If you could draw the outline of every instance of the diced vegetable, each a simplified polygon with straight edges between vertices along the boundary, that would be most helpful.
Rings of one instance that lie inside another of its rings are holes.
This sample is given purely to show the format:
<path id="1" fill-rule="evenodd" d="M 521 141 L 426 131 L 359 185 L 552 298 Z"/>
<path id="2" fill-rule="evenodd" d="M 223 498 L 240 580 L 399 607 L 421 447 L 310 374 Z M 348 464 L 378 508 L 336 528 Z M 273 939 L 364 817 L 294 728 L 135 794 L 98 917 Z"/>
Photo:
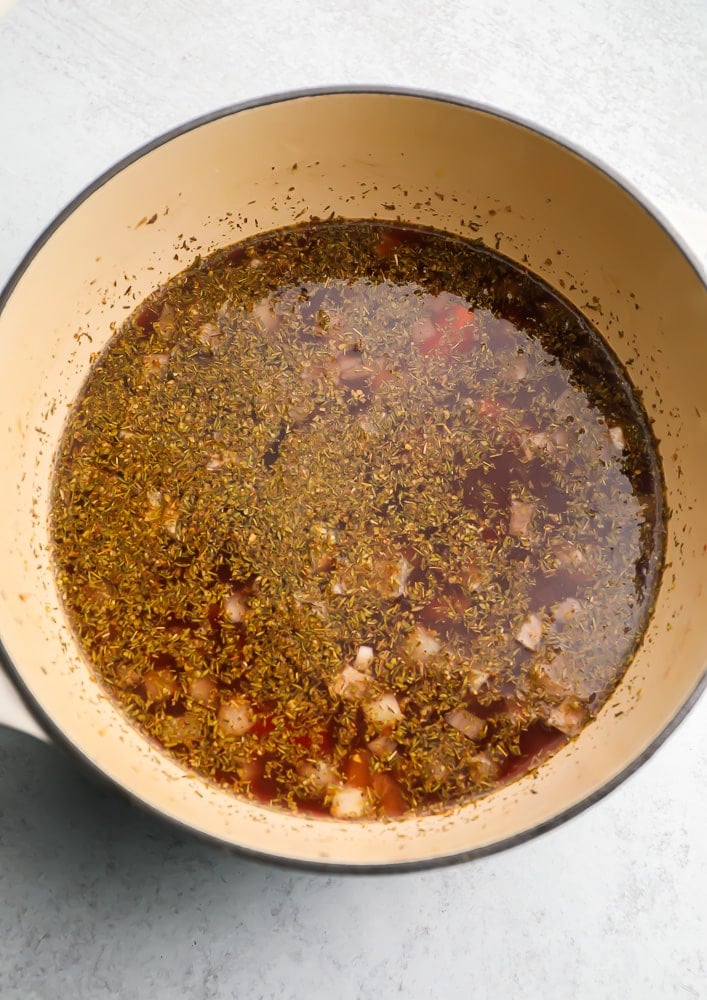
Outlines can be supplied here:
<path id="1" fill-rule="evenodd" d="M 342 819 L 352 819 L 361 818 L 370 812 L 370 803 L 365 790 L 360 788 L 345 785 L 335 789 L 331 796 L 330 811 L 332 816 Z"/>
<path id="2" fill-rule="evenodd" d="M 528 538 L 530 534 L 530 529 L 536 510 L 536 504 L 512 500 L 511 505 L 509 523 L 509 535 L 520 538 Z"/>
<path id="3" fill-rule="evenodd" d="M 535 613 L 528 615 L 514 635 L 515 639 L 528 650 L 535 651 L 540 647 L 543 636 L 543 626 L 541 618 Z"/>
<path id="4" fill-rule="evenodd" d="M 207 676 L 197 676 L 190 681 L 189 688 L 189 694 L 193 701 L 206 706 L 213 707 L 218 699 L 218 688 L 214 680 Z"/>
<path id="5" fill-rule="evenodd" d="M 612 444 L 616 450 L 622 452 L 625 448 L 625 439 L 623 429 L 619 426 L 614 426 L 609 429 L 609 434 Z"/>
<path id="6" fill-rule="evenodd" d="M 576 736 L 584 727 L 588 719 L 588 712 L 585 706 L 576 699 L 571 697 L 563 700 L 559 705 L 553 706 L 547 712 L 546 719 L 548 723 L 570 737 Z"/>
<path id="7" fill-rule="evenodd" d="M 372 647 L 367 645 L 361 645 L 358 648 L 354 662 L 354 668 L 362 672 L 368 672 L 372 666 L 374 658 L 374 651 Z"/>
<path id="8" fill-rule="evenodd" d="M 331 763 L 323 760 L 308 762 L 303 762 L 297 767 L 298 774 L 304 779 L 307 789 L 314 795 L 325 793 L 328 789 L 337 785 L 339 779 L 335 769 Z"/>
<path id="9" fill-rule="evenodd" d="M 236 591 L 224 599 L 223 605 L 224 615 L 227 620 L 234 624 L 243 622 L 246 618 L 248 611 L 248 606 L 245 594 L 241 591 Z"/>
<path id="10" fill-rule="evenodd" d="M 578 681 L 578 668 L 572 657 L 564 653 L 560 653 L 547 660 L 542 660 L 534 665 L 532 675 L 538 686 L 546 693 L 553 697 L 563 697 L 571 694 L 575 691 Z"/>
<path id="11" fill-rule="evenodd" d="M 421 625 L 417 625 L 413 630 L 408 637 L 406 644 L 406 651 L 413 661 L 423 664 L 439 653 L 442 647 L 437 635 Z"/>
<path id="12" fill-rule="evenodd" d="M 370 678 L 365 674 L 353 667 L 347 666 L 332 680 L 331 689 L 334 694 L 348 700 L 355 700 L 364 697 L 370 682 Z"/>
<path id="13" fill-rule="evenodd" d="M 391 774 L 378 773 L 373 776 L 373 790 L 378 799 L 384 815 L 391 818 L 403 815 L 408 808 L 399 783 Z"/>
<path id="14" fill-rule="evenodd" d="M 388 759 L 397 753 L 398 746 L 396 742 L 390 737 L 386 735 L 380 735 L 367 744 L 368 750 L 372 753 L 374 757 L 381 759 Z"/>
<path id="15" fill-rule="evenodd" d="M 217 715 L 218 728 L 222 734 L 228 737 L 235 737 L 245 735 L 254 727 L 256 721 L 250 705 L 245 699 L 234 698 L 221 703 Z"/>
<path id="16" fill-rule="evenodd" d="M 198 339 L 201 344 L 211 350 L 215 349 L 223 338 L 222 332 L 218 325 L 214 323 L 209 322 L 204 324 L 199 328 Z"/>
<path id="17" fill-rule="evenodd" d="M 169 670 L 154 669 L 147 672 L 144 677 L 143 681 L 148 700 L 155 702 L 159 702 L 170 700 L 176 696 L 178 689 L 178 683 L 175 674 Z"/>
<path id="18" fill-rule="evenodd" d="M 152 353 L 144 355 L 143 362 L 144 370 L 146 374 L 158 374 L 165 368 L 169 361 L 170 355 L 164 352 Z"/>
<path id="19" fill-rule="evenodd" d="M 253 307 L 252 314 L 264 331 L 270 333 L 278 326 L 279 319 L 270 302 L 266 299 L 263 299 Z"/>
<path id="20" fill-rule="evenodd" d="M 564 625 L 569 624 L 582 609 L 582 604 L 575 598 L 569 596 L 551 607 L 550 612 L 555 622 Z"/>
<path id="21" fill-rule="evenodd" d="M 172 746 L 182 744 L 189 745 L 195 743 L 203 736 L 204 726 L 203 715 L 197 712 L 187 711 L 178 716 L 165 715 L 160 724 L 160 737 L 166 746 Z"/>
<path id="22" fill-rule="evenodd" d="M 347 785 L 355 787 L 364 788 L 368 787 L 371 783 L 371 774 L 368 751 L 360 750 L 351 754 L 346 761 L 344 767 L 344 771 Z"/>
<path id="23" fill-rule="evenodd" d="M 486 723 L 482 719 L 463 708 L 457 708 L 445 714 L 445 721 L 453 728 L 457 730 L 469 739 L 476 740 L 480 738 L 484 733 L 486 729 Z"/>
<path id="24" fill-rule="evenodd" d="M 383 728 L 393 726 L 401 719 L 403 714 L 397 699 L 393 693 L 385 693 L 379 697 L 365 703 L 363 707 L 366 718 L 371 724 Z"/>

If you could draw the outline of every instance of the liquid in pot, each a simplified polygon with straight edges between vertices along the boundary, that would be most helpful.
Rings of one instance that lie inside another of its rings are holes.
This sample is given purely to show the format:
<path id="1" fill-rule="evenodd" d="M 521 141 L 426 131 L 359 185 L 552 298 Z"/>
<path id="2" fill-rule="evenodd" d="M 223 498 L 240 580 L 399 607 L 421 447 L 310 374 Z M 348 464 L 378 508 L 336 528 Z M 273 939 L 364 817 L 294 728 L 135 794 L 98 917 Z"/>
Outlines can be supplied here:
<path id="1" fill-rule="evenodd" d="M 623 369 L 592 325 L 545 284 L 489 250 L 448 234 L 368 222 L 330 221 L 260 235 L 198 262 L 160 289 L 125 322 L 94 367 L 66 425 L 54 473 L 51 527 L 59 588 L 85 655 L 117 701 L 142 730 L 188 767 L 237 793 L 272 805 L 350 819 L 433 811 L 489 792 L 538 764 L 588 725 L 621 678 L 646 629 L 660 575 L 664 534 L 661 472 L 647 419 Z"/>

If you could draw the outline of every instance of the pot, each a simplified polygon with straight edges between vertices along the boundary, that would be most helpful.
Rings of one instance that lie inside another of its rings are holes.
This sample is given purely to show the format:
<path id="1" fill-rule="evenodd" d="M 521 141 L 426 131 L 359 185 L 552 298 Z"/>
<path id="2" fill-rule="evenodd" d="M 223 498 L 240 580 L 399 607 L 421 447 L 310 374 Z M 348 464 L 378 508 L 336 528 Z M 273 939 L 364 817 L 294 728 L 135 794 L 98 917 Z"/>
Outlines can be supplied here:
<path id="1" fill-rule="evenodd" d="M 705 281 L 681 244 L 626 185 L 557 139 L 499 113 L 450 98 L 408 92 L 344 91 L 297 93 L 222 110 L 162 137 L 116 165 L 69 205 L 32 248 L 0 299 L 0 550 L 3 554 L 0 619 L 3 664 L 42 729 L 134 799 L 176 823 L 224 844 L 281 861 L 355 869 L 422 866 L 476 856 L 519 842 L 573 815 L 611 790 L 651 754 L 694 703 L 705 682 L 707 631 L 701 621 L 707 581 L 707 305 Z M 201 255 L 252 234 L 333 212 L 347 218 L 397 219 L 475 237 L 529 267 L 591 316 L 639 388 L 661 449 L 670 517 L 664 578 L 644 641 L 621 684 L 594 722 L 539 770 L 478 801 L 439 814 L 385 822 L 347 822 L 289 814 L 239 799 L 186 771 L 144 738 L 109 699 L 82 657 L 58 597 L 48 541 L 48 501 L 53 459 L 68 409 L 112 330 L 149 292 Z"/>

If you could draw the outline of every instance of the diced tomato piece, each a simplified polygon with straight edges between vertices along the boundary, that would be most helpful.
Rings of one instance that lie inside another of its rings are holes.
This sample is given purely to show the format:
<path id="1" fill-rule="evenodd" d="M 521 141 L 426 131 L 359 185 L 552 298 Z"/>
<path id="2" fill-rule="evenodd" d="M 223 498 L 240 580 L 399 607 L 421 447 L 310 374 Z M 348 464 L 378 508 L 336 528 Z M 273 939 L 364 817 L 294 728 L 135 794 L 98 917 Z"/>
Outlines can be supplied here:
<path id="1" fill-rule="evenodd" d="M 380 386 L 393 379 L 394 375 L 393 371 L 385 369 L 383 369 L 376 374 L 371 381 L 371 386 L 373 390 L 377 390 Z"/>
<path id="2" fill-rule="evenodd" d="M 448 328 L 457 331 L 465 330 L 474 322 L 474 312 L 467 307 L 460 304 L 454 304 L 448 310 L 445 317 L 445 321 Z"/>
<path id="3" fill-rule="evenodd" d="M 434 626 L 461 619 L 464 613 L 470 607 L 470 602 L 458 585 L 447 585 L 444 593 L 434 596 L 421 612 L 420 617 L 425 625 Z"/>
<path id="4" fill-rule="evenodd" d="M 330 734 L 326 731 L 314 732 L 310 734 L 310 741 L 313 752 L 329 755 L 333 751 L 334 743 Z"/>
<path id="5" fill-rule="evenodd" d="M 136 325 L 142 329 L 146 333 L 151 331 L 160 314 L 160 306 L 147 302 L 138 312 L 135 321 Z"/>
<path id="6" fill-rule="evenodd" d="M 401 242 L 400 237 L 394 233 L 389 231 L 383 233 L 375 248 L 376 255 L 380 258 L 385 258 L 391 255 Z"/>
<path id="7" fill-rule="evenodd" d="M 344 772 L 349 785 L 360 788 L 365 788 L 370 786 L 371 782 L 370 759 L 370 755 L 368 751 L 360 750 L 352 753 L 347 760 L 345 765 Z"/>
<path id="8" fill-rule="evenodd" d="M 437 351 L 440 347 L 442 340 L 443 331 L 441 327 L 431 324 L 431 331 L 420 341 L 420 348 L 423 354 L 427 355 Z"/>
<path id="9" fill-rule="evenodd" d="M 379 798 L 381 807 L 386 816 L 393 817 L 400 816 L 407 810 L 408 806 L 399 784 L 395 778 L 388 773 L 376 773 L 373 778 L 373 787 L 376 794 Z"/>
<path id="10" fill-rule="evenodd" d="M 250 731 L 256 737 L 261 738 L 270 734 L 275 727 L 274 718 L 272 714 L 263 714 L 257 713 L 256 720 Z"/>
<path id="11" fill-rule="evenodd" d="M 439 298 L 431 305 L 429 318 L 420 322 L 418 333 L 418 340 L 422 354 L 438 353 L 444 355 L 460 354 L 469 350 L 478 340 L 478 320 L 473 311 L 461 303 L 449 301 Z"/>
<path id="12" fill-rule="evenodd" d="M 481 416 L 489 418 L 493 422 L 499 422 L 506 417 L 508 411 L 506 406 L 495 399 L 491 398 L 486 398 L 479 401 L 476 407 L 477 413 Z"/>

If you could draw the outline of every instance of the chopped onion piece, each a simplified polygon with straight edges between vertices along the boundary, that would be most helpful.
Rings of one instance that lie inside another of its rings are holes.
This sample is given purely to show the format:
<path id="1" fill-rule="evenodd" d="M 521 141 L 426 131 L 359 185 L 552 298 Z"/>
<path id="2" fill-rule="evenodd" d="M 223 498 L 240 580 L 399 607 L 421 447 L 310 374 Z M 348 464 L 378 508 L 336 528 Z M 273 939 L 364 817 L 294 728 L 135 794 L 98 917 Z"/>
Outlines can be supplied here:
<path id="1" fill-rule="evenodd" d="M 561 543 L 553 546 L 554 554 L 557 560 L 559 567 L 572 573 L 576 573 L 581 574 L 586 562 L 586 558 L 582 550 L 575 546 Z"/>
<path id="2" fill-rule="evenodd" d="M 578 614 L 582 607 L 581 603 L 575 598 L 569 597 L 551 607 L 551 614 L 556 623 L 567 624 Z"/>
<path id="3" fill-rule="evenodd" d="M 546 716 L 546 722 L 570 737 L 578 735 L 585 725 L 588 718 L 588 713 L 585 707 L 574 698 L 569 697 L 564 699 L 560 704 L 550 708 Z"/>
<path id="4" fill-rule="evenodd" d="M 429 774 L 434 780 L 439 782 L 446 781 L 449 777 L 452 771 L 452 769 L 448 762 L 442 759 L 431 759 L 428 764 L 428 770 Z"/>
<path id="5" fill-rule="evenodd" d="M 157 326 L 162 334 L 168 335 L 173 332 L 176 324 L 176 319 L 175 308 L 170 302 L 164 302 L 159 317 L 155 322 L 155 326 Z"/>
<path id="6" fill-rule="evenodd" d="M 441 649 L 441 643 L 435 634 L 421 625 L 417 625 L 410 634 L 406 641 L 406 650 L 409 656 L 415 661 L 419 663 L 424 663 L 432 657 L 439 653 Z"/>
<path id="7" fill-rule="evenodd" d="M 390 560 L 384 559 L 377 560 L 373 566 L 373 586 L 384 596 L 391 598 L 405 596 L 407 583 L 413 567 L 403 555 L 398 558 Z"/>
<path id="8" fill-rule="evenodd" d="M 189 685 L 189 694 L 193 701 L 205 705 L 214 705 L 217 697 L 218 691 L 216 683 L 210 678 L 206 676 L 200 676 L 193 679 Z"/>
<path id="9" fill-rule="evenodd" d="M 336 361 L 339 379 L 345 382 L 355 382 L 363 380 L 369 374 L 369 370 L 363 362 L 361 355 L 357 350 L 337 356 Z"/>
<path id="10" fill-rule="evenodd" d="M 475 694 L 478 693 L 488 680 L 490 675 L 488 672 L 475 668 L 471 668 L 467 676 L 467 686 L 470 691 Z"/>
<path id="11" fill-rule="evenodd" d="M 538 686 L 546 693 L 553 697 L 564 697 L 574 693 L 579 680 L 577 666 L 571 656 L 565 653 L 560 653 L 551 660 L 545 660 L 533 666 L 532 675 Z"/>
<path id="12" fill-rule="evenodd" d="M 336 788 L 332 795 L 330 806 L 331 815 L 337 818 L 347 819 L 362 818 L 369 810 L 369 802 L 364 789 L 344 785 Z"/>
<path id="13" fill-rule="evenodd" d="M 509 534 L 514 537 L 523 538 L 529 538 L 529 531 L 536 509 L 535 504 L 512 500 L 509 523 Z"/>
<path id="14" fill-rule="evenodd" d="M 357 670 L 364 671 L 368 671 L 374 659 L 374 651 L 372 647 L 367 645 L 361 645 L 358 648 L 354 662 L 354 666 Z"/>
<path id="15" fill-rule="evenodd" d="M 172 699 L 177 692 L 178 684 L 175 676 L 170 670 L 158 669 L 147 671 L 143 679 L 147 697 L 150 701 L 159 702 Z"/>
<path id="16" fill-rule="evenodd" d="M 566 427 L 561 427 L 553 431 L 552 438 L 553 443 L 559 448 L 565 448 L 568 446 L 570 438 L 569 432 Z"/>
<path id="17" fill-rule="evenodd" d="M 176 536 L 178 532 L 178 519 L 179 509 L 177 504 L 157 490 L 148 492 L 147 501 L 149 510 L 145 519 L 157 523 L 172 536 Z"/>
<path id="18" fill-rule="evenodd" d="M 209 349 L 213 349 L 218 343 L 222 337 L 222 333 L 218 325 L 209 322 L 202 324 L 199 330 L 198 339 L 201 344 Z"/>
<path id="19" fill-rule="evenodd" d="M 535 651 L 539 648 L 542 640 L 543 630 L 542 622 L 539 616 L 533 613 L 528 616 L 514 635 L 515 639 L 528 650 Z"/>
<path id="20" fill-rule="evenodd" d="M 217 714 L 218 727 L 225 736 L 240 736 L 245 734 L 253 728 L 255 721 L 250 705 L 243 699 L 236 698 L 222 703 Z"/>
<path id="21" fill-rule="evenodd" d="M 223 603 L 224 615 L 227 620 L 235 624 L 243 622 L 248 614 L 248 607 L 246 599 L 242 592 L 237 591 L 224 599 Z"/>
<path id="22" fill-rule="evenodd" d="M 370 723 L 383 727 L 392 726 L 401 719 L 403 714 L 397 699 L 393 693 L 384 693 L 383 695 L 364 704 L 363 708 L 366 718 Z"/>
<path id="23" fill-rule="evenodd" d="M 418 344 L 433 343 L 439 335 L 437 327 L 431 318 L 427 317 L 422 317 L 412 328 L 411 332 L 413 340 Z"/>
<path id="24" fill-rule="evenodd" d="M 278 324 L 279 318 L 273 310 L 271 305 L 268 299 L 263 299 L 254 306 L 252 313 L 254 317 L 265 332 L 271 332 Z"/>
<path id="25" fill-rule="evenodd" d="M 625 447 L 625 440 L 622 427 L 617 425 L 613 427 L 609 428 L 609 434 L 612 444 L 616 450 L 623 451 Z"/>
<path id="26" fill-rule="evenodd" d="M 413 567 L 404 556 L 399 559 L 397 570 L 397 577 L 394 577 L 393 583 L 397 583 L 397 587 L 394 596 L 398 597 L 404 595 L 406 591 L 406 586 L 409 578 L 412 571 Z"/>
<path id="27" fill-rule="evenodd" d="M 303 778 L 306 783 L 309 790 L 318 793 L 323 793 L 329 788 L 337 784 L 339 779 L 332 764 L 326 761 L 320 760 L 318 761 L 306 761 L 301 763 L 297 769 L 298 774 Z"/>
<path id="28" fill-rule="evenodd" d="M 505 716 L 508 722 L 511 723 L 515 731 L 517 731 L 527 728 L 538 717 L 535 708 L 511 698 L 505 698 Z"/>
<path id="29" fill-rule="evenodd" d="M 469 762 L 472 773 L 475 779 L 482 782 L 493 782 L 498 778 L 500 770 L 500 765 L 495 761 L 491 757 L 488 753 L 482 751 L 471 758 Z"/>
<path id="30" fill-rule="evenodd" d="M 466 737 L 473 740 L 478 739 L 484 732 L 486 728 L 486 723 L 482 719 L 463 708 L 457 708 L 445 714 L 444 718 L 447 723 Z"/>
<path id="31" fill-rule="evenodd" d="M 544 432 L 537 432 L 529 435 L 523 440 L 523 448 L 524 456 L 528 459 L 532 458 L 538 452 L 546 452 L 550 454 L 554 451 L 554 443 L 548 434 Z"/>
<path id="32" fill-rule="evenodd" d="M 312 525 L 311 530 L 312 534 L 326 544 L 330 546 L 336 545 L 340 537 L 339 532 L 334 528 L 323 523 L 319 522 Z"/>
<path id="33" fill-rule="evenodd" d="M 515 357 L 508 367 L 508 375 L 512 381 L 519 382 L 526 378 L 529 370 L 529 360 L 527 356 L 522 354 Z"/>
<path id="34" fill-rule="evenodd" d="M 249 782 L 255 780 L 261 776 L 263 771 L 262 761 L 255 756 L 254 758 L 245 758 L 238 762 L 236 769 L 241 779 Z"/>
<path id="35" fill-rule="evenodd" d="M 147 374 L 155 374 L 161 372 L 168 363 L 170 357 L 169 353 L 148 353 L 143 356 L 143 363 L 144 369 Z"/>
<path id="36" fill-rule="evenodd" d="M 218 324 L 228 324 L 233 321 L 235 314 L 235 309 L 232 301 L 227 299 L 222 302 L 222 303 L 218 310 L 217 317 Z"/>
<path id="37" fill-rule="evenodd" d="M 175 514 L 168 513 L 165 520 L 163 522 L 163 527 L 172 537 L 176 537 L 178 534 L 178 525 L 177 518 Z"/>
<path id="38" fill-rule="evenodd" d="M 398 751 L 397 743 L 390 737 L 386 735 L 380 735 L 368 743 L 368 749 L 374 756 L 380 759 L 386 759 L 391 757 Z"/>
<path id="39" fill-rule="evenodd" d="M 170 746 L 193 743 L 202 737 L 204 721 L 201 713 L 187 711 L 179 716 L 165 716 L 160 726 L 159 733 L 161 739 L 166 746 Z"/>
<path id="40" fill-rule="evenodd" d="M 331 684 L 331 689 L 333 693 L 347 700 L 355 700 L 364 696 L 371 680 L 366 675 L 353 667 L 347 666 L 334 678 Z"/>

